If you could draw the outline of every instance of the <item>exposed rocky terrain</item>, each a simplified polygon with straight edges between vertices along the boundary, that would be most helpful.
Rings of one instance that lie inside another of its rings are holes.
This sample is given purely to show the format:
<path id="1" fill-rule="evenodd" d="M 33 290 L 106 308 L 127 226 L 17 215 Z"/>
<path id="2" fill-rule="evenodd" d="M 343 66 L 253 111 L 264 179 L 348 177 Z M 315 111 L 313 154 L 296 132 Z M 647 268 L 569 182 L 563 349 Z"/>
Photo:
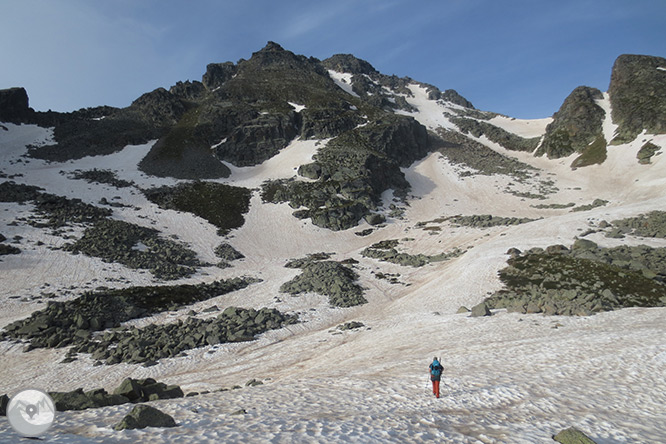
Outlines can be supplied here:
<path id="1" fill-rule="evenodd" d="M 479 110 L 456 91 L 378 72 L 370 63 L 344 53 L 323 60 L 297 55 L 271 42 L 244 61 L 209 64 L 201 78 L 148 92 L 123 109 L 102 106 L 68 113 L 32 111 L 24 89 L 0 90 L 0 263 L 3 279 L 0 348 L 3 366 L 0 394 L 27 383 L 46 386 L 61 410 L 72 411 L 57 432 L 103 439 L 120 436 L 156 436 L 153 431 L 124 432 L 148 424 L 179 425 L 159 436 L 177 441 L 191 424 L 212 430 L 210 439 L 233 440 L 252 429 L 290 439 L 318 437 L 331 424 L 357 432 L 361 422 L 384 424 L 386 430 L 429 429 L 424 439 L 455 429 L 462 439 L 503 442 L 512 433 L 536 443 L 579 421 L 581 411 L 589 412 L 584 427 L 608 442 L 660 441 L 660 408 L 663 404 L 663 311 L 666 306 L 666 243 L 663 105 L 665 58 L 627 55 L 617 58 L 608 93 L 589 87 L 576 87 L 551 119 L 523 120 Z M 435 353 L 445 359 L 445 405 L 435 407 L 414 388 L 424 384 L 425 359 Z M 114 417 L 83 430 L 78 425 L 92 408 Z M 146 402 L 159 407 L 169 418 L 144 407 L 131 413 L 125 404 Z M 358 403 L 368 408 L 362 421 L 349 422 Z M 298 431 L 284 431 L 285 416 L 304 426 Z M 216 391 L 249 380 L 244 390 Z M 556 439 L 582 435 L 571 428 Z"/>
<path id="2" fill-rule="evenodd" d="M 655 249 L 646 246 L 601 248 L 592 241 L 577 240 L 570 249 L 561 245 L 554 245 L 544 249 L 532 249 L 523 254 L 516 250 L 510 251 L 512 257 L 508 262 L 509 266 L 498 273 L 506 288 L 497 292 L 485 301 L 490 308 L 502 308 L 523 313 L 544 313 L 548 315 L 575 315 L 588 316 L 594 313 L 627 307 L 640 307 L 663 306 L 666 302 L 665 269 L 666 249 L 662 248 Z"/>

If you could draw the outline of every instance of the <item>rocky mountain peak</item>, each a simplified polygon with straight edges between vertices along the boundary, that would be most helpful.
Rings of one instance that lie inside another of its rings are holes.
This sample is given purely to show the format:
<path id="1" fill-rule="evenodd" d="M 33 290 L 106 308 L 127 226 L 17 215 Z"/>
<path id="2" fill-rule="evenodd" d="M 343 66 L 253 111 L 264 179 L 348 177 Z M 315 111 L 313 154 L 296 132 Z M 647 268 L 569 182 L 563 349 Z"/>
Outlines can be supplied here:
<path id="1" fill-rule="evenodd" d="M 613 66 L 609 88 L 609 93 L 612 106 L 612 116 L 614 123 L 619 124 L 618 133 L 615 139 L 616 144 L 632 140 L 645 128 L 649 133 L 660 134 L 666 133 L 666 58 L 652 56 L 624 54 L 618 57 Z"/>
<path id="2" fill-rule="evenodd" d="M 553 122 L 548 125 L 544 139 L 536 155 L 546 154 L 550 158 L 557 158 L 566 157 L 576 152 L 583 152 L 602 132 L 602 124 L 605 112 L 595 101 L 603 98 L 603 94 L 598 89 L 585 86 L 579 86 L 573 90 L 553 117 Z"/>
<path id="3" fill-rule="evenodd" d="M 326 68 L 335 71 L 356 74 L 376 75 L 379 72 L 368 62 L 358 58 L 350 54 L 336 54 L 326 59 L 322 62 Z"/>
<path id="4" fill-rule="evenodd" d="M 294 69 L 317 70 L 321 71 L 319 60 L 295 54 L 283 48 L 277 43 L 269 41 L 266 46 L 259 51 L 253 53 L 251 59 L 238 62 L 240 76 L 247 71 L 252 71 L 258 69 Z"/>

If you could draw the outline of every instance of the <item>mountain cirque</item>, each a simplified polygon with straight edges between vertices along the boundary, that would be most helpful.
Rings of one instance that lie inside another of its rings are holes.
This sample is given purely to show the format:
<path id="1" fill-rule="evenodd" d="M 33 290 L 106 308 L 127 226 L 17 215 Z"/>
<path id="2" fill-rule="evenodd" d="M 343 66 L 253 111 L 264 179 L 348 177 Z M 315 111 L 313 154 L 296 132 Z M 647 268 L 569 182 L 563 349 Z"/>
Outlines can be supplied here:
<path id="1" fill-rule="evenodd" d="M 0 353 L 11 372 L 3 372 L 0 394 L 30 381 L 42 385 L 75 408 L 105 409 L 115 420 L 65 416 L 72 424 L 85 418 L 95 423 L 90 436 L 121 436 L 111 429 L 127 411 L 119 402 L 153 399 L 180 424 L 159 436 L 168 440 L 200 427 L 218 442 L 263 433 L 287 440 L 314 436 L 341 439 L 340 422 L 365 439 L 368 422 L 395 431 L 403 441 L 426 436 L 452 442 L 544 442 L 573 423 L 601 442 L 663 441 L 663 418 L 655 414 L 663 404 L 663 366 L 656 357 L 663 342 L 664 271 L 664 178 L 666 59 L 622 54 L 614 64 L 607 93 L 584 85 L 574 89 L 551 119 L 520 120 L 477 109 L 457 92 L 380 72 L 353 55 L 339 54 L 323 60 L 297 55 L 272 42 L 245 61 L 208 64 L 201 80 L 182 82 L 144 94 L 126 108 L 96 107 L 65 113 L 32 111 L 25 89 L 0 90 L 0 269 L 13 278 L 3 282 Z M 417 389 L 432 353 L 444 356 L 447 393 L 436 408 Z M 303 433 L 281 429 L 292 408 L 317 419 L 301 418 Z M 218 391 L 221 386 L 238 386 L 252 377 L 261 379 L 241 390 Z M 62 424 L 54 425 L 56 433 L 82 433 Z M 371 412 L 355 423 L 359 405 Z M 379 377 L 388 396 L 376 396 Z M 179 386 L 200 396 L 185 399 Z M 630 395 L 622 371 L 632 375 Z M 423 420 L 434 424 L 424 436 Z M 12 433 L 0 424 L 0 437 Z"/>

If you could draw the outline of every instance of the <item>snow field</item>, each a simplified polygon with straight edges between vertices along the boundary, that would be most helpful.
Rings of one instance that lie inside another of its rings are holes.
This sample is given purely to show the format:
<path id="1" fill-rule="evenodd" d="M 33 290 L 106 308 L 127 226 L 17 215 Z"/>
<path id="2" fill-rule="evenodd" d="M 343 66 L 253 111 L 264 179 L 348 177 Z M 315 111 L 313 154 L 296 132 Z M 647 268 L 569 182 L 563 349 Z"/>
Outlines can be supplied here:
<path id="1" fill-rule="evenodd" d="M 179 399 L 150 403 L 175 417 L 181 428 L 115 432 L 110 428 L 132 408 L 128 405 L 59 414 L 46 442 L 420 442 L 437 439 L 454 443 L 549 443 L 551 434 L 575 424 L 600 444 L 666 441 L 664 318 L 666 309 L 627 309 L 585 318 L 500 313 L 481 319 L 454 314 L 460 305 L 472 306 L 500 287 L 496 272 L 504 267 L 509 247 L 526 249 L 559 243 L 570 245 L 578 234 L 599 222 L 633 216 L 664 207 L 664 156 L 654 156 L 652 165 L 638 165 L 635 155 L 645 139 L 666 148 L 666 136 L 641 135 L 634 143 L 610 148 L 605 165 L 570 170 L 571 159 L 552 161 L 525 153 L 506 153 L 542 169 L 541 176 L 554 180 L 559 191 L 544 201 L 525 200 L 503 192 L 511 178 L 479 176 L 460 178 L 455 167 L 434 153 L 403 171 L 414 189 L 403 220 L 390 219 L 387 226 L 363 238 L 353 233 L 369 226 L 335 233 L 294 218 L 288 205 L 263 204 L 255 192 L 245 224 L 226 239 L 247 257 L 228 269 L 208 268 L 183 283 L 245 275 L 264 279 L 242 290 L 174 312 L 132 322 L 139 326 L 152 322 L 174 322 L 192 308 L 199 311 L 212 305 L 268 306 L 300 314 L 303 323 L 263 334 L 255 341 L 194 350 L 185 357 L 165 360 L 150 368 L 125 365 L 95 366 L 87 356 L 68 364 L 58 364 L 66 350 L 35 350 L 24 354 L 20 345 L 0 342 L 0 393 L 11 393 L 27 385 L 52 390 L 114 388 L 124 377 L 150 378 L 181 385 L 186 392 L 243 386 L 251 377 L 264 381 L 264 385 Z M 114 217 L 157 228 L 190 244 L 203 260 L 213 261 L 212 249 L 222 241 L 213 227 L 195 216 L 157 208 L 136 191 L 68 179 L 60 170 L 108 168 L 143 187 L 177 182 L 144 176 L 135 167 L 151 146 L 129 147 L 113 155 L 54 165 L 36 160 L 18 162 L 26 144 L 49 140 L 49 130 L 6 124 L 8 131 L 0 130 L 0 156 L 5 174 L 24 174 L 15 181 L 49 187 L 49 191 L 94 203 L 120 194 L 122 202 L 138 209 L 114 209 Z M 44 306 L 30 298 L 44 291 L 60 292 L 73 286 L 71 296 L 90 285 L 118 286 L 149 283 L 150 275 L 82 256 L 72 256 L 46 248 L 63 240 L 24 225 L 7 226 L 16 217 L 17 205 L 0 203 L 0 231 L 9 238 L 20 233 L 22 254 L 0 261 L 2 326 Z M 324 296 L 279 294 L 279 286 L 299 273 L 283 267 L 287 260 L 322 251 L 335 253 L 334 259 L 355 258 L 369 304 L 349 309 L 329 309 Z M 291 178 L 299 165 L 310 162 L 320 141 L 295 141 L 278 155 L 258 167 L 234 168 L 225 183 L 255 188 L 268 178 Z M 457 247 L 469 250 L 459 258 L 418 268 L 402 267 L 361 257 L 360 251 L 373 242 L 401 238 L 400 248 L 412 253 L 437 254 Z M 482 230 L 432 222 L 440 231 L 419 229 L 415 224 L 457 214 L 487 214 L 545 219 L 523 225 Z M 416 118 L 430 125 L 446 125 L 442 105 L 426 99 L 421 87 L 413 87 Z M 426 367 L 434 355 L 441 356 L 445 369 L 440 400 L 431 396 Z M 585 212 L 532 208 L 534 203 L 590 203 L 597 198 L 609 199 L 609 205 Z M 530 123 L 495 117 L 507 129 L 537 136 L 545 121 Z M 654 246 L 666 246 L 660 239 L 608 239 L 596 233 L 588 238 L 605 246 L 645 243 Z M 400 273 L 398 285 L 375 279 L 371 272 Z M 359 330 L 339 332 L 334 327 L 354 319 L 366 325 Z M 12 442 L 15 436 L 4 419 L 0 423 L 0 440 Z M 480 140 L 500 152 L 507 152 L 485 140 Z"/>

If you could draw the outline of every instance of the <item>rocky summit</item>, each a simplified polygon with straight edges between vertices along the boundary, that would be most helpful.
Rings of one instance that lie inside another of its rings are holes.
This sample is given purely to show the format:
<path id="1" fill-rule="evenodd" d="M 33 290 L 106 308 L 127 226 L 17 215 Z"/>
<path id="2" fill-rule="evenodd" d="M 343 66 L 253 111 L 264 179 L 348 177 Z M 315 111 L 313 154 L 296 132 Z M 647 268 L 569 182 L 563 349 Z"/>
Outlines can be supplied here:
<path id="1" fill-rule="evenodd" d="M 331 437 L 379 442 L 449 441 L 453 442 L 665 442 L 663 341 L 666 293 L 666 58 L 621 54 L 609 69 L 608 91 L 589 86 L 575 87 L 550 118 L 520 120 L 476 107 L 459 92 L 384 73 L 352 54 L 336 54 L 324 60 L 294 53 L 271 41 L 265 47 L 236 62 L 211 63 L 202 68 L 202 77 L 144 93 L 124 109 L 100 105 L 67 113 L 34 111 L 24 87 L 0 90 L 0 341 L 0 412 L 5 415 L 12 396 L 28 382 L 50 394 L 60 415 L 50 432 L 77 440 L 190 442 L 193 431 L 212 442 L 243 441 L 259 436 L 270 441 L 321 441 Z M 425 371 L 435 355 L 443 365 L 440 400 L 432 395 Z M 13 440 L 9 426 L 0 424 L 0 442 Z"/>

